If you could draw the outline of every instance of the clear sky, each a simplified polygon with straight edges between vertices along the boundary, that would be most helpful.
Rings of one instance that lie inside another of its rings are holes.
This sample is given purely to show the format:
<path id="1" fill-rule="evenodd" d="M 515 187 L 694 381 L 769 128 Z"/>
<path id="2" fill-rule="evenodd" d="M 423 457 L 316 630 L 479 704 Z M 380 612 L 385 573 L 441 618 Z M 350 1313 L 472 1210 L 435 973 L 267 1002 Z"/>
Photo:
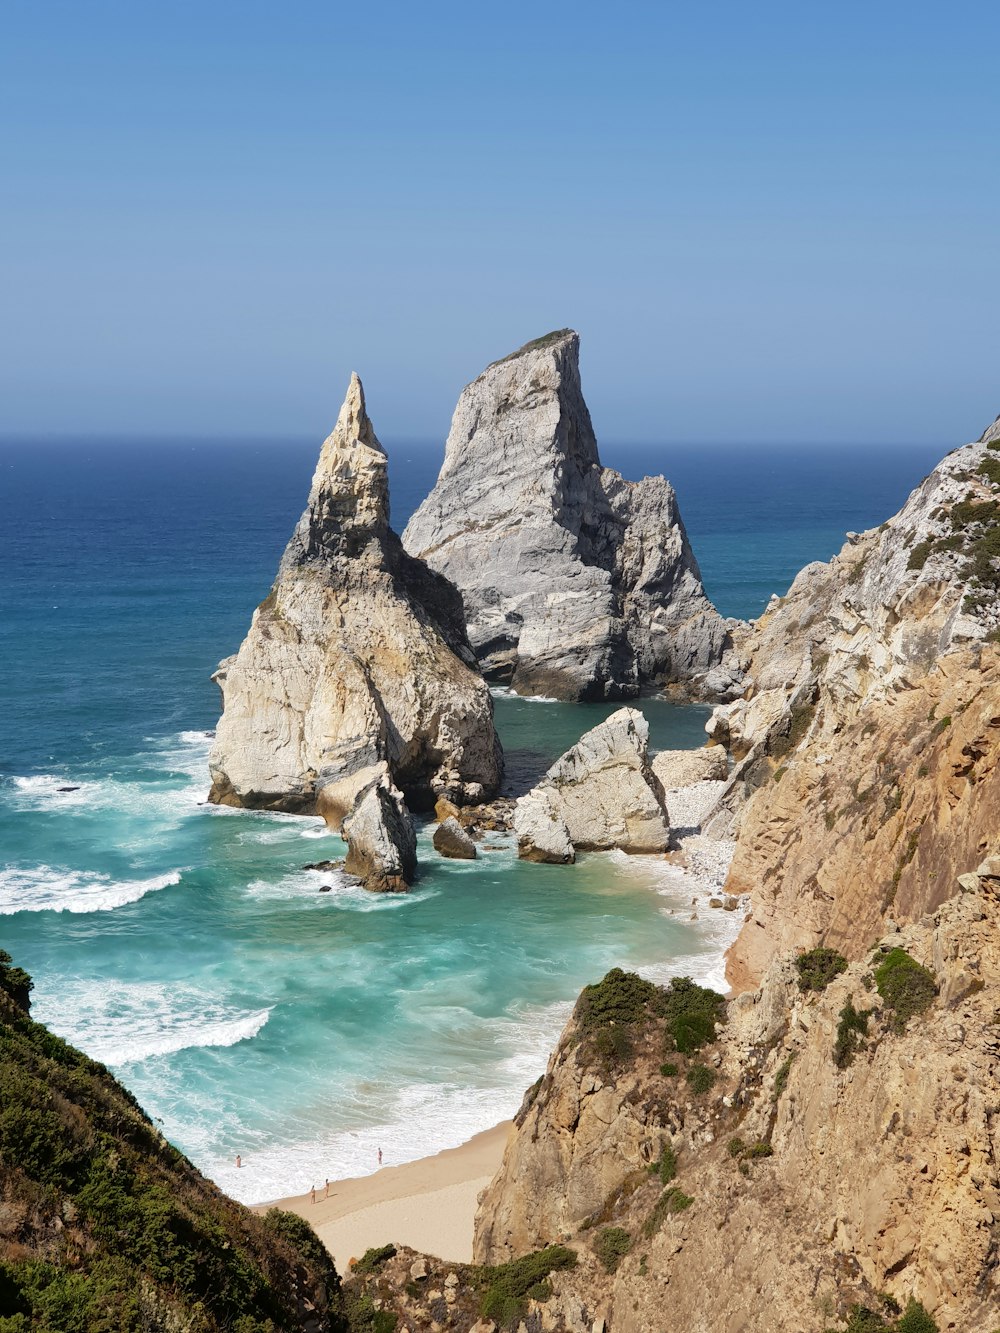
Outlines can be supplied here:
<path id="1" fill-rule="evenodd" d="M 551 328 L 572 325 L 582 333 L 584 386 L 602 440 L 966 441 L 1000 410 L 1000 96 L 995 75 L 1000 9 L 995 3 L 850 2 L 585 3 L 337 3 L 333 0 L 3 0 L 1 50 L 0 432 L 322 436 L 332 424 L 351 368 L 363 376 L 376 429 L 386 438 L 443 438 L 459 388 L 491 360 Z"/>

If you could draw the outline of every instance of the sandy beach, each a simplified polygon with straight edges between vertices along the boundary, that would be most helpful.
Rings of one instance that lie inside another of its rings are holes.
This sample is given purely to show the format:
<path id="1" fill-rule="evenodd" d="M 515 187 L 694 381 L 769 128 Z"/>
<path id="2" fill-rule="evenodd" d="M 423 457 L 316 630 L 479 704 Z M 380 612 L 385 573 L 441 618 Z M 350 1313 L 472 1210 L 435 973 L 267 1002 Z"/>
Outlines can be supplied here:
<path id="1" fill-rule="evenodd" d="M 471 1261 L 473 1228 L 478 1195 L 498 1169 L 513 1122 L 506 1121 L 453 1149 L 397 1166 L 386 1166 L 367 1177 L 331 1182 L 327 1198 L 320 1182 L 314 1205 L 309 1194 L 283 1199 L 254 1210 L 261 1212 L 271 1205 L 287 1209 L 307 1218 L 334 1257 L 339 1272 L 346 1274 L 351 1257 L 359 1257 L 370 1247 L 395 1242 L 456 1262 Z"/>

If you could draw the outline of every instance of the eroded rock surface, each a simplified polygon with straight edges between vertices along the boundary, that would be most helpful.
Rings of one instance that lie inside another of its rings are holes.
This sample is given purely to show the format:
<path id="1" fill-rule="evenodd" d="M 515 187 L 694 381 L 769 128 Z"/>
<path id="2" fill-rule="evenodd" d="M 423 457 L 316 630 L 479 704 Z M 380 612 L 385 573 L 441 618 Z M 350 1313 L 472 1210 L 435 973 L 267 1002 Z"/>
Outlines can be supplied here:
<path id="1" fill-rule="evenodd" d="M 711 729 L 739 757 L 728 791 L 710 825 L 716 831 L 739 831 L 728 887 L 733 894 L 752 894 L 752 914 L 729 958 L 729 979 L 737 988 L 756 985 L 777 952 L 824 941 L 856 958 L 890 921 L 912 921 L 938 906 L 953 889 L 948 867 L 978 860 L 995 829 L 1000 793 L 1000 659 L 995 640 L 1000 622 L 1000 504 L 995 486 L 1000 480 L 1000 427 L 995 423 L 981 441 L 950 453 L 911 495 L 902 510 L 879 529 L 853 536 L 830 564 L 809 565 L 755 625 L 747 645 L 749 697 L 716 710 Z"/>
<path id="2" fill-rule="evenodd" d="M 515 806 L 514 827 L 518 835 L 520 857 L 531 860 L 560 861 L 574 858 L 563 856 L 563 849 L 604 850 L 616 848 L 631 852 L 663 852 L 668 846 L 670 830 L 663 789 L 651 766 L 648 753 L 648 722 L 636 708 L 622 708 L 588 732 L 549 769 L 542 781 Z"/>
<path id="3" fill-rule="evenodd" d="M 407 892 L 417 870 L 416 839 L 412 821 L 401 794 L 383 773 L 359 792 L 351 810 L 343 819 L 342 834 L 349 847 L 344 867 L 347 872 L 359 876 L 365 888 L 375 892 Z"/>
<path id="4" fill-rule="evenodd" d="M 436 828 L 433 837 L 433 846 L 438 853 L 446 858 L 471 860 L 477 858 L 476 844 L 455 816 L 448 816 Z"/>
<path id="5" fill-rule="evenodd" d="M 489 367 L 463 391 L 455 412 L 437 485 L 408 523 L 402 539 L 407 549 L 447 576 L 462 592 L 470 640 L 486 673 L 509 679 L 517 693 L 571 699 L 625 698 L 636 694 L 642 682 L 678 682 L 707 695 L 728 698 L 737 687 L 728 657 L 729 629 L 707 599 L 670 484 L 660 476 L 634 483 L 603 467 L 580 382 L 578 335 L 565 329 L 532 343 Z"/>
<path id="6" fill-rule="evenodd" d="M 854 1303 L 880 1308 L 879 1293 L 921 1302 L 943 1329 L 993 1333 L 1000 1296 L 996 1263 L 996 1221 L 1000 1208 L 996 1107 L 1000 1104 L 996 999 L 1000 978 L 1000 860 L 963 877 L 967 887 L 926 920 L 887 937 L 875 961 L 899 947 L 930 972 L 938 990 L 925 1011 L 900 1024 L 897 1013 L 872 983 L 869 961 L 853 964 L 822 991 L 802 991 L 790 957 L 774 960 L 760 989 L 729 1002 L 728 1020 L 715 1041 L 693 1055 L 668 1054 L 656 1022 L 634 1034 L 634 1049 L 622 1063 L 601 1064 L 577 1016 L 565 1032 L 541 1082 L 527 1097 L 500 1171 L 482 1197 L 476 1224 L 475 1259 L 495 1263 L 560 1240 L 578 1250 L 582 1261 L 556 1283 L 560 1305 L 603 1310 L 616 1333 L 679 1328 L 721 1333 L 840 1327 Z M 869 1016 L 852 1059 L 839 1066 L 835 1055 L 842 1012 L 849 1002 Z M 607 1227 L 622 1228 L 627 1251 L 612 1275 L 595 1258 Z M 686 1075 L 695 1066 L 712 1071 L 716 1082 L 700 1094 Z M 673 1171 L 651 1172 L 667 1144 L 674 1155 Z"/>
<path id="7" fill-rule="evenodd" d="M 713 745 L 694 750 L 665 750 L 653 755 L 652 768 L 664 789 L 687 787 L 698 782 L 727 780 L 729 775 L 728 758 L 724 745 Z"/>
<path id="8" fill-rule="evenodd" d="M 323 445 L 307 507 L 284 554 L 274 587 L 256 611 L 241 650 L 217 671 L 224 707 L 210 761 L 213 802 L 239 806 L 321 814 L 337 828 L 358 797 L 384 771 L 413 808 L 431 808 L 438 794 L 462 803 L 482 800 L 496 789 L 502 765 L 488 688 L 479 675 L 463 626 L 461 598 L 448 581 L 406 553 L 390 527 L 386 459 L 367 414 L 361 382 L 354 375 L 334 431 Z"/>

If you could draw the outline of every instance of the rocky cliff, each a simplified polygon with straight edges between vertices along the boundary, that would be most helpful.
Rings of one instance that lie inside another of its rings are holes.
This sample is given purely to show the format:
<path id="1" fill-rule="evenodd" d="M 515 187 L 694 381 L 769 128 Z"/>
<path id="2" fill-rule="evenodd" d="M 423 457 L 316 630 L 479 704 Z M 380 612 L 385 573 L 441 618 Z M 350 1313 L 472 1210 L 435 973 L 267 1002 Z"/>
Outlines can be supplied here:
<path id="1" fill-rule="evenodd" d="M 405 548 L 448 577 L 461 590 L 470 639 L 485 673 L 510 680 L 515 691 L 572 700 L 634 697 L 642 684 L 677 682 L 707 696 L 730 697 L 735 684 L 727 661 L 728 628 L 706 598 L 671 486 L 661 476 L 633 483 L 601 465 L 591 419 L 581 390 L 578 334 L 566 329 L 535 341 L 489 367 L 463 391 L 455 411 L 438 482 L 402 534 Z"/>
<path id="2" fill-rule="evenodd" d="M 996 1005 L 1000 975 L 1000 871 L 999 859 L 962 878 L 962 889 L 932 916 L 887 937 L 866 960 L 852 965 L 831 952 L 774 960 L 761 987 L 713 1010 L 707 992 L 660 989 L 618 972 L 585 992 L 541 1082 L 528 1093 L 500 1172 L 481 1200 L 476 1233 L 476 1260 L 498 1264 L 557 1240 L 578 1251 L 577 1267 L 552 1276 L 553 1295 L 537 1308 L 540 1327 L 639 1333 L 671 1327 L 697 1333 L 754 1333 L 841 1328 L 853 1307 L 873 1312 L 850 1329 L 958 1329 L 965 1333 L 993 1333 L 1000 1304 L 1000 1120 L 1000 1035 Z"/>
<path id="3" fill-rule="evenodd" d="M 740 759 L 714 825 L 739 832 L 728 889 L 752 894 L 752 914 L 729 958 L 729 978 L 737 988 L 757 983 L 776 953 L 824 941 L 855 957 L 892 921 L 912 921 L 938 906 L 952 891 L 954 868 L 979 860 L 991 844 L 1000 796 L 1000 651 L 1000 450 L 1000 427 L 995 423 L 980 441 L 952 452 L 915 490 L 901 511 L 876 530 L 853 536 L 831 563 L 808 566 L 754 626 L 745 646 L 749 696 L 716 710 L 711 728 Z"/>
<path id="4" fill-rule="evenodd" d="M 336 828 L 371 784 L 395 785 L 413 808 L 432 807 L 438 794 L 460 802 L 483 800 L 498 787 L 502 757 L 493 725 L 491 696 L 479 674 L 463 627 L 461 598 L 448 581 L 406 553 L 389 525 L 387 461 L 368 417 L 360 380 L 354 375 L 335 428 L 322 447 L 307 507 L 284 554 L 274 586 L 255 614 L 239 653 L 222 663 L 217 674 L 224 705 L 211 758 L 212 802 L 322 815 Z"/>

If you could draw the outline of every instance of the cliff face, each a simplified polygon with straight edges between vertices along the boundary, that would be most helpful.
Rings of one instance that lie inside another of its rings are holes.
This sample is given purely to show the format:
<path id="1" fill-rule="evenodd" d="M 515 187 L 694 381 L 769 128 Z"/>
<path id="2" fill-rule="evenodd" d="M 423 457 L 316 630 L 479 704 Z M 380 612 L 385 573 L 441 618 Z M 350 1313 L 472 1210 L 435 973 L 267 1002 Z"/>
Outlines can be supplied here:
<path id="1" fill-rule="evenodd" d="M 209 1333 L 237 1327 L 249 1333 L 332 1333 L 347 1327 L 340 1314 L 340 1282 L 329 1256 L 307 1224 L 293 1215 L 273 1210 L 261 1218 L 227 1198 L 170 1145 L 108 1072 L 31 1020 L 6 980 L 11 971 L 0 959 L 0 1322 L 10 1331 L 106 1329 L 106 1333 Z"/>
<path id="2" fill-rule="evenodd" d="M 410 521 L 402 537 L 406 549 L 448 577 L 462 592 L 470 640 L 486 673 L 510 679 L 516 692 L 574 699 L 630 698 L 644 682 L 680 682 L 718 697 L 729 697 L 734 680 L 721 665 L 728 643 L 727 626 L 707 600 L 670 484 L 660 477 L 632 483 L 602 465 L 580 382 L 578 335 L 566 329 L 538 340 L 488 368 L 462 392 L 454 415 L 438 483 Z"/>
<path id="3" fill-rule="evenodd" d="M 275 584 L 256 612 L 239 653 L 222 663 L 217 674 L 224 705 L 211 758 L 212 802 L 323 815 L 337 828 L 360 792 L 381 779 L 393 782 L 414 808 L 432 806 L 438 794 L 460 802 L 480 800 L 497 789 L 502 764 L 488 688 L 479 676 L 463 627 L 461 598 L 448 581 L 405 553 L 390 527 L 386 459 L 367 415 L 361 383 L 354 375 L 335 428 L 323 446 L 306 509 L 283 556 Z"/>
<path id="4" fill-rule="evenodd" d="M 792 946 L 808 947 L 821 939 L 856 957 L 890 920 L 911 921 L 937 906 L 952 892 L 953 868 L 979 859 L 988 848 L 1000 793 L 1000 657 L 995 642 L 1000 621 L 999 576 L 994 562 L 1000 554 L 1000 452 L 988 446 L 1000 439 L 996 422 L 979 443 L 956 450 L 915 490 L 902 510 L 879 529 L 852 538 L 833 562 L 807 567 L 755 625 L 745 647 L 750 697 L 716 710 L 711 728 L 741 759 L 714 825 L 736 827 L 740 834 L 727 888 L 752 894 L 752 914 L 729 958 L 729 977 L 735 988 L 757 984 L 772 957 Z"/>
<path id="5" fill-rule="evenodd" d="M 991 1333 L 1000 1299 L 996 1219 L 1000 1214 L 1000 1035 L 995 1008 L 1000 967 L 1000 860 L 963 879 L 964 889 L 929 919 L 889 936 L 875 957 L 838 972 L 824 990 L 800 990 L 799 971 L 786 956 L 770 966 L 761 988 L 730 1001 L 718 1037 L 696 1053 L 678 1054 L 654 999 L 645 1019 L 630 1026 L 630 1050 L 617 1062 L 600 1057 L 580 1008 L 521 1113 L 502 1167 L 481 1201 L 476 1234 L 476 1260 L 496 1263 L 558 1239 L 580 1251 L 578 1268 L 553 1277 L 555 1292 L 541 1326 L 586 1329 L 596 1314 L 616 1333 L 680 1327 L 698 1333 L 761 1333 L 792 1328 L 814 1333 L 840 1323 L 854 1303 L 880 1309 L 885 1292 L 902 1308 L 916 1299 L 932 1314 L 938 1327 Z M 843 1037 L 843 1012 L 850 1002 L 867 1030 Z M 905 950 L 907 983 L 895 989 L 885 977 L 900 955 Z"/>

